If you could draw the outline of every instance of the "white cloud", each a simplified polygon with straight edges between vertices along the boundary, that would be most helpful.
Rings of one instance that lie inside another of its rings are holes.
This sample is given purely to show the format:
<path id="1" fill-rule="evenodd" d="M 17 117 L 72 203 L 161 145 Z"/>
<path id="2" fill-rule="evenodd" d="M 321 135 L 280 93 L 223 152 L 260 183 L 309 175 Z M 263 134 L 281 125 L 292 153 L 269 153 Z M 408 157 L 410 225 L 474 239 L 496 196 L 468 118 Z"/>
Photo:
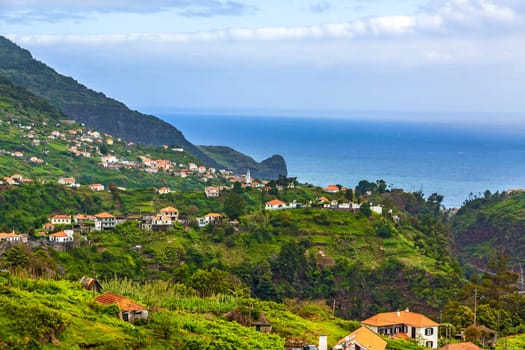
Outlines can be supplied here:
<path id="1" fill-rule="evenodd" d="M 19 21 L 44 21 L 55 22 L 66 19 L 75 19 L 87 17 L 94 14 L 107 13 L 150 13 L 163 12 L 172 10 L 180 16 L 191 17 L 237 16 L 254 11 L 254 7 L 235 0 L 136 0 L 132 1 L 124 0 L 84 0 L 80 1 L 60 0 L 0 0 L 0 18 L 10 22 Z"/>

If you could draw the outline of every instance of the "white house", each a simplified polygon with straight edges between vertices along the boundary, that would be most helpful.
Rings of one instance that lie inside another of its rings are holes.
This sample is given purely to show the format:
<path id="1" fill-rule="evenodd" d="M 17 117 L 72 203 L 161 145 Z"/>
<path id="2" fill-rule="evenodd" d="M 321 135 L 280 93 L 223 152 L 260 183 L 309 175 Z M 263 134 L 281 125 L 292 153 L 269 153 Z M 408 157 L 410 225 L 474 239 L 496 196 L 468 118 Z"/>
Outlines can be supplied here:
<path id="1" fill-rule="evenodd" d="M 277 199 L 275 199 L 265 203 L 265 209 L 268 210 L 275 210 L 284 209 L 288 208 L 288 207 L 287 203 L 284 202 Z"/>
<path id="2" fill-rule="evenodd" d="M 116 217 L 106 212 L 102 212 L 94 216 L 95 220 L 95 229 L 99 231 L 114 228 L 116 225 Z"/>
<path id="3" fill-rule="evenodd" d="M 375 213 L 381 215 L 382 215 L 383 207 L 379 205 L 372 205 L 374 206 L 370 206 L 370 210 Z"/>
<path id="4" fill-rule="evenodd" d="M 50 242 L 58 243 L 62 243 L 71 242 L 74 240 L 73 235 L 73 231 L 71 230 L 66 230 L 51 234 L 48 237 L 48 238 Z"/>
<path id="5" fill-rule="evenodd" d="M 90 190 L 97 192 L 103 192 L 105 188 L 103 184 L 90 184 L 89 187 Z"/>
<path id="6" fill-rule="evenodd" d="M 71 225 L 71 216 L 69 215 L 58 214 L 50 217 L 49 218 L 49 222 L 53 225 Z"/>
<path id="7" fill-rule="evenodd" d="M 363 321 L 362 325 L 368 328 L 376 334 L 392 337 L 408 337 L 417 340 L 421 346 L 423 346 L 434 349 L 438 349 L 438 328 L 439 324 L 421 314 L 411 312 L 407 309 L 402 311 L 377 314 Z"/>
<path id="8" fill-rule="evenodd" d="M 20 235 L 18 235 L 13 232 L 9 233 L 0 233 L 0 241 L 7 241 L 9 242 L 22 241 L 22 236 Z"/>
<path id="9" fill-rule="evenodd" d="M 220 192 L 219 187 L 215 186 L 207 186 L 209 187 L 205 187 L 205 194 L 207 198 L 214 198 L 219 197 Z"/>
<path id="10" fill-rule="evenodd" d="M 163 208 L 160 211 L 160 215 L 169 218 L 171 222 L 174 222 L 178 220 L 179 211 L 175 208 L 170 206 Z"/>
<path id="11" fill-rule="evenodd" d="M 59 184 L 65 185 L 71 187 L 79 187 L 79 184 L 77 184 L 75 178 L 71 177 L 66 177 L 64 178 L 60 178 L 58 181 Z"/>

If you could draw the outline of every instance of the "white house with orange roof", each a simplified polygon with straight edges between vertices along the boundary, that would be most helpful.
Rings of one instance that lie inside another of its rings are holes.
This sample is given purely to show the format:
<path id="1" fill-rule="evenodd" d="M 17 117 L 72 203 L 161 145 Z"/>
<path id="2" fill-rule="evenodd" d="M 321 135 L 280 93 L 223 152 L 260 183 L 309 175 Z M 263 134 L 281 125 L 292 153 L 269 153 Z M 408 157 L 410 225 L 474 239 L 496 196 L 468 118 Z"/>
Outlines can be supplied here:
<path id="1" fill-rule="evenodd" d="M 58 232 L 49 235 L 48 238 L 50 242 L 57 243 L 63 243 L 72 242 L 74 239 L 72 230 L 66 230 Z"/>
<path id="2" fill-rule="evenodd" d="M 111 214 L 106 212 L 104 212 L 94 215 L 95 221 L 94 220 L 95 226 L 95 230 L 99 231 L 114 228 L 116 225 L 116 217 Z"/>
<path id="3" fill-rule="evenodd" d="M 178 220 L 179 213 L 178 209 L 174 208 L 175 207 L 167 206 L 169 207 L 162 208 L 160 211 L 160 215 L 162 216 L 169 217 L 172 222 L 174 222 Z"/>
<path id="4" fill-rule="evenodd" d="M 99 192 L 103 192 L 105 189 L 104 185 L 102 184 L 91 184 L 90 183 L 89 188 L 91 191 Z"/>
<path id="5" fill-rule="evenodd" d="M 214 198 L 219 197 L 220 193 L 220 191 L 219 187 L 215 186 L 207 186 L 209 187 L 205 187 L 205 194 L 207 198 Z"/>
<path id="6" fill-rule="evenodd" d="M 402 311 L 383 313 L 377 314 L 361 322 L 363 326 L 367 327 L 376 334 L 392 337 L 409 338 L 416 339 L 422 347 L 423 346 L 434 349 L 438 349 L 438 328 L 439 324 L 425 316 L 421 314 L 412 312 L 407 309 Z"/>
<path id="7" fill-rule="evenodd" d="M 268 210 L 275 210 L 286 209 L 290 207 L 284 202 L 280 200 L 276 199 L 275 199 L 265 203 L 265 209 Z"/>
<path id="8" fill-rule="evenodd" d="M 162 187 L 157 189 L 156 188 L 156 192 L 159 194 L 169 194 L 171 191 L 169 187 Z"/>
<path id="9" fill-rule="evenodd" d="M 71 216 L 69 215 L 61 214 L 57 214 L 49 217 L 49 222 L 53 225 L 70 225 L 71 223 Z"/>
<path id="10" fill-rule="evenodd" d="M 13 232 L 9 233 L 0 233 L 0 241 L 15 242 L 23 241 L 21 235 L 16 234 Z"/>
<path id="11" fill-rule="evenodd" d="M 339 187 L 336 185 L 329 185 L 324 188 L 323 189 L 324 192 L 331 193 L 336 193 L 340 192 L 340 187 Z"/>
<path id="12" fill-rule="evenodd" d="M 64 178 L 59 178 L 58 183 L 66 186 L 73 187 L 79 187 L 79 184 L 77 184 L 75 178 L 71 177 L 62 177 Z"/>

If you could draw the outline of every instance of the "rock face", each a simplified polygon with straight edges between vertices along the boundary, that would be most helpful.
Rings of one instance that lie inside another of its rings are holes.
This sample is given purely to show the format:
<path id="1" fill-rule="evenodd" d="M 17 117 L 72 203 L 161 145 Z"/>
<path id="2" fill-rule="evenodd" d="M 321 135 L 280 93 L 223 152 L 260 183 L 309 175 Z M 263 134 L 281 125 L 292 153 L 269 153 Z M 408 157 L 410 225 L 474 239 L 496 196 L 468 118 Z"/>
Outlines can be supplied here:
<path id="1" fill-rule="evenodd" d="M 91 127 L 133 142 L 149 145 L 171 145 L 183 148 L 210 166 L 221 168 L 229 168 L 240 174 L 244 169 L 227 166 L 219 160 L 211 157 L 186 139 L 178 129 L 156 117 L 131 110 L 122 103 L 106 96 L 102 93 L 94 91 L 79 83 L 72 78 L 61 75 L 43 63 L 34 59 L 30 52 L 19 47 L 7 39 L 0 36 L 0 75 L 6 78 L 16 85 L 24 88 L 36 95 L 43 98 L 70 118 Z M 258 169 L 258 165 L 255 161 L 255 173 L 272 174 L 267 168 L 270 164 L 259 163 L 266 169 Z M 282 156 L 280 161 L 270 162 L 279 166 L 273 173 L 278 174 L 283 171 L 282 166 L 284 162 Z"/>

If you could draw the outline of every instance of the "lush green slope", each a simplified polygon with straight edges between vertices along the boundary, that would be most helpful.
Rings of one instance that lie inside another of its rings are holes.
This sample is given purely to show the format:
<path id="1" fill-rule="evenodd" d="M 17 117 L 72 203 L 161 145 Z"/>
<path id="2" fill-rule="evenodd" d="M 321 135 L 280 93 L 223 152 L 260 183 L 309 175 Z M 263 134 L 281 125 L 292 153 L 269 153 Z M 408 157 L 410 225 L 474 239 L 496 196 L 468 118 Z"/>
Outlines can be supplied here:
<path id="1" fill-rule="evenodd" d="M 451 220 L 451 224 L 457 248 L 465 262 L 483 268 L 491 258 L 502 254 L 510 257 L 510 265 L 519 271 L 519 266 L 523 266 L 525 262 L 525 192 L 516 191 L 512 193 L 500 193 L 492 194 L 488 193 L 482 198 L 473 199 L 465 204 Z"/>
<path id="2" fill-rule="evenodd" d="M 228 166 L 214 159 L 187 140 L 179 130 L 156 117 L 131 110 L 122 103 L 107 97 L 102 93 L 93 91 L 71 78 L 61 75 L 43 63 L 33 59 L 30 52 L 19 47 L 5 38 L 0 36 L 0 75 L 8 79 L 16 85 L 24 88 L 41 97 L 60 110 L 71 119 L 73 119 L 90 127 L 127 140 L 147 145 L 171 145 L 183 148 L 210 166 L 225 168 Z M 286 167 L 281 163 L 266 163 L 279 167 L 273 168 L 276 174 L 286 175 Z M 246 169 L 232 168 L 239 173 L 244 172 Z"/>

